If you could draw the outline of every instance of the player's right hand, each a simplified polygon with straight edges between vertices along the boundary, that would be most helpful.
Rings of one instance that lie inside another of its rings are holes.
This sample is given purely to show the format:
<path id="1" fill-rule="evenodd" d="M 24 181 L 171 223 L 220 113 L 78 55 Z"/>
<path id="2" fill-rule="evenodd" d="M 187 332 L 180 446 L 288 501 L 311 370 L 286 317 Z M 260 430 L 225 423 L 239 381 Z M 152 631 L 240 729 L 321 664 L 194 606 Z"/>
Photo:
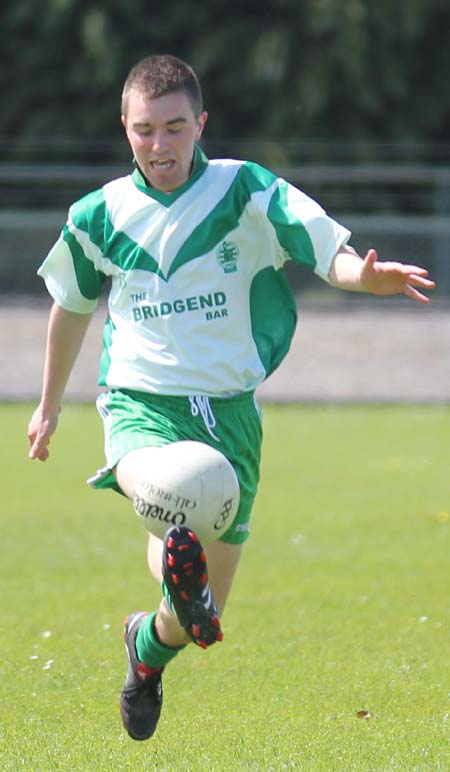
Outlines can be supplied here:
<path id="1" fill-rule="evenodd" d="M 37 458 L 42 461 L 46 461 L 49 456 L 48 446 L 50 442 L 50 437 L 55 431 L 58 423 L 59 411 L 55 414 L 48 414 L 44 415 L 40 405 L 33 414 L 28 427 L 28 438 L 31 446 L 28 455 L 31 460 Z"/>

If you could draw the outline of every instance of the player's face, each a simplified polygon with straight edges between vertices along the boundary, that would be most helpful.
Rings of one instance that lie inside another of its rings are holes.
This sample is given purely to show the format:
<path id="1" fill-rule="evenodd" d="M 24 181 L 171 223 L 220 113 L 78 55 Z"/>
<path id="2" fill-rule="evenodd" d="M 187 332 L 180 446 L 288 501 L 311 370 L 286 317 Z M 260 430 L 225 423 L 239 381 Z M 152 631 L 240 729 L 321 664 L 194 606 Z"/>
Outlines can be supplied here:
<path id="1" fill-rule="evenodd" d="M 151 185 L 157 190 L 164 192 L 174 191 L 184 183 L 190 176 L 194 145 L 200 138 L 208 115 L 204 111 L 197 119 L 185 93 L 180 91 L 156 98 L 146 99 L 139 93 L 131 91 L 128 98 L 127 114 L 121 118 L 137 164 Z"/>

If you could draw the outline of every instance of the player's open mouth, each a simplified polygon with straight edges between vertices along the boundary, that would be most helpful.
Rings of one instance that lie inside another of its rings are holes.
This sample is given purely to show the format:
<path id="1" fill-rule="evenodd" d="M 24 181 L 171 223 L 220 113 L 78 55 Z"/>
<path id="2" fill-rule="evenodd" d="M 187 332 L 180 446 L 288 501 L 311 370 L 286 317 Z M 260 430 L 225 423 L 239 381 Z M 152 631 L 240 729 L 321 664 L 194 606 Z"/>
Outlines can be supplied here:
<path id="1" fill-rule="evenodd" d="M 150 166 L 155 170 L 159 171 L 171 169 L 174 165 L 176 163 L 172 160 L 168 159 L 166 160 L 152 161 L 150 162 Z"/>

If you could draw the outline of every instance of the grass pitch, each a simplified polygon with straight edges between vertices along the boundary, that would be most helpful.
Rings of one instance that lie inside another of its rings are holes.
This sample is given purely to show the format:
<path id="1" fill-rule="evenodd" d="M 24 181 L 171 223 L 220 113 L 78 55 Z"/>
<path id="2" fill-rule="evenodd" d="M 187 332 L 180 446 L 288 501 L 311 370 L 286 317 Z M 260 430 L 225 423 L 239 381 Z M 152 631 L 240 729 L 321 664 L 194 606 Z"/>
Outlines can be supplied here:
<path id="1" fill-rule="evenodd" d="M 160 592 L 146 572 L 144 534 L 129 504 L 115 493 L 90 491 L 82 482 L 103 462 L 101 426 L 93 407 L 66 405 L 47 464 L 27 460 L 26 427 L 32 408 L 26 405 L 2 405 L 0 411 L 3 439 L 1 455 L 3 490 L 1 511 L 2 717 L 0 725 L 0 769 L 4 772 L 137 772 L 208 772 L 300 770 L 306 772 L 420 772 L 450 769 L 450 604 L 450 499 L 448 462 L 449 410 L 444 407 L 339 407 L 265 406 L 265 439 L 262 482 L 253 517 L 251 534 L 224 619 L 225 641 L 205 652 L 192 646 L 168 667 L 164 678 L 165 702 L 157 734 L 149 742 L 135 743 L 122 731 L 117 704 L 127 664 L 121 640 L 123 616 L 133 609 L 156 607 Z"/>

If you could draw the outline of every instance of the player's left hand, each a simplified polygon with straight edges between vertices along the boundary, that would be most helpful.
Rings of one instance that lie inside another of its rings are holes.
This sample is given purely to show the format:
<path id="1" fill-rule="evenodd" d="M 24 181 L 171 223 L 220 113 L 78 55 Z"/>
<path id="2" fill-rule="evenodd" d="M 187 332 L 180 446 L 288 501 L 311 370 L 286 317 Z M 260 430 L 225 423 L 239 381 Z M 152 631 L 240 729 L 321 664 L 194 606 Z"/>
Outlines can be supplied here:
<path id="1" fill-rule="evenodd" d="M 435 282 L 427 278 L 428 274 L 427 270 L 418 266 L 392 262 L 378 261 L 376 249 L 370 249 L 363 260 L 360 278 L 362 290 L 378 295 L 404 294 L 412 299 L 425 304 L 429 302 L 430 298 L 419 289 L 432 290 L 435 286 Z"/>

